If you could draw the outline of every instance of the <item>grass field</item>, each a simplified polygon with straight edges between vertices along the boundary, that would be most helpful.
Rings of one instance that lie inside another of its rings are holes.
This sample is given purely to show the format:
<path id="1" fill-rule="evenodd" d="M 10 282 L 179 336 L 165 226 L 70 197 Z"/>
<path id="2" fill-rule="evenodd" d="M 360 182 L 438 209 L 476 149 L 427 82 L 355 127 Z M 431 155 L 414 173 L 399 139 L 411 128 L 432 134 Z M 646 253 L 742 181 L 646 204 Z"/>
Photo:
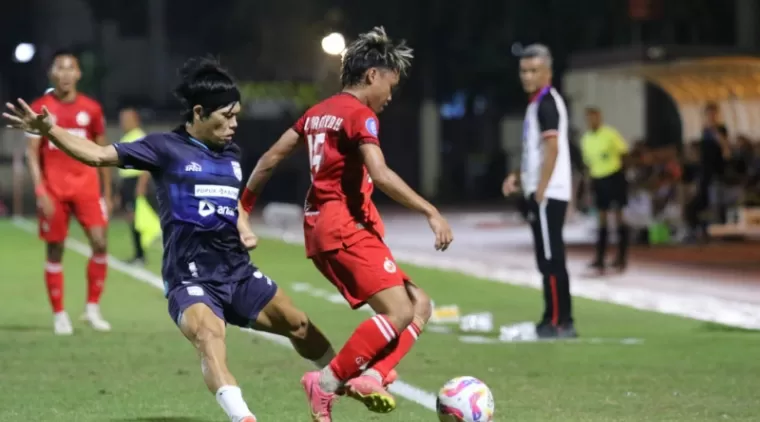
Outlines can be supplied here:
<path id="1" fill-rule="evenodd" d="M 616 339 L 635 336 L 644 342 L 632 345 L 609 342 L 506 344 L 463 344 L 454 334 L 426 333 L 399 369 L 402 381 L 434 393 L 446 379 L 459 375 L 478 376 L 491 386 L 496 400 L 497 421 L 675 421 L 760 420 L 760 360 L 760 334 L 585 300 L 576 300 L 578 328 L 583 336 Z M 177 422 L 225 420 L 212 395 L 206 391 L 194 352 L 171 322 L 161 290 L 113 269 L 109 275 L 102 310 L 115 329 L 110 334 L 95 333 L 77 322 L 73 337 L 55 337 L 42 279 L 43 246 L 35 235 L 6 222 L 0 222 L 0 392 L 0 421 L 52 420 L 77 422 L 96 421 L 152 421 Z M 310 365 L 279 344 L 236 330 L 229 330 L 229 363 L 259 421 L 297 422 L 310 420 L 298 381 Z M 265 240 L 254 254 L 255 262 L 295 299 L 339 346 L 367 313 L 351 311 L 327 296 L 302 291 L 303 282 L 330 292 L 329 286 L 303 257 L 302 247 Z M 495 283 L 458 274 L 414 267 L 404 268 L 439 303 L 456 303 L 465 311 L 492 311 L 497 323 L 536 319 L 541 295 L 534 290 Z M 436 421 L 433 411 L 401 398 L 398 410 L 388 416 L 371 415 L 349 400 L 336 404 L 335 422 L 380 421 Z M 85 301 L 85 257 L 72 250 L 65 257 L 66 307 L 73 319 L 79 316 Z M 115 257 L 129 256 L 129 236 L 120 222 L 110 232 L 110 251 Z M 161 251 L 151 250 L 149 270 L 158 273 Z"/>

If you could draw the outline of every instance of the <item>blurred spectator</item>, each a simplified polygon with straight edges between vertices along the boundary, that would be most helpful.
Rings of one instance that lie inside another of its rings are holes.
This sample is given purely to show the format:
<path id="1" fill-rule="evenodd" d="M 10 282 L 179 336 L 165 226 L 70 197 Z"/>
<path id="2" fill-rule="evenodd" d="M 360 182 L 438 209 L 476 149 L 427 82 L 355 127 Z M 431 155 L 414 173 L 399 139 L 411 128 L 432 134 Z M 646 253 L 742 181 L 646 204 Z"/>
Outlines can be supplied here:
<path id="1" fill-rule="evenodd" d="M 705 120 L 703 132 L 700 142 L 700 170 L 697 182 L 697 189 L 694 198 L 686 205 L 689 225 L 688 240 L 707 240 L 707 225 L 712 216 L 711 208 L 719 206 L 722 201 L 722 190 L 720 185 L 724 172 L 726 163 L 731 157 L 731 151 L 726 126 L 720 123 L 718 107 L 715 103 L 709 103 L 705 108 Z M 719 220 L 723 222 L 725 214 L 721 208 L 718 213 Z"/>

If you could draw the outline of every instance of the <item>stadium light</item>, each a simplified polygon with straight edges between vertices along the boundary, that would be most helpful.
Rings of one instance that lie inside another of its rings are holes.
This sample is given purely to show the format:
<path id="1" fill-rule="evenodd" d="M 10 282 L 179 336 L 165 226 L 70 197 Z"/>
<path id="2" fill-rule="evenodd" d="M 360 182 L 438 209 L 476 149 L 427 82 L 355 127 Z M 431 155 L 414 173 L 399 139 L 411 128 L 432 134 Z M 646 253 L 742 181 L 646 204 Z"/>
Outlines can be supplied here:
<path id="1" fill-rule="evenodd" d="M 344 51 L 346 46 L 344 37 L 342 34 L 335 32 L 329 34 L 322 39 L 321 45 L 323 50 L 326 54 L 335 56 L 340 54 Z"/>
<path id="2" fill-rule="evenodd" d="M 16 46 L 14 53 L 14 58 L 16 62 L 27 63 L 32 60 L 36 52 L 35 46 L 30 43 L 21 43 Z"/>

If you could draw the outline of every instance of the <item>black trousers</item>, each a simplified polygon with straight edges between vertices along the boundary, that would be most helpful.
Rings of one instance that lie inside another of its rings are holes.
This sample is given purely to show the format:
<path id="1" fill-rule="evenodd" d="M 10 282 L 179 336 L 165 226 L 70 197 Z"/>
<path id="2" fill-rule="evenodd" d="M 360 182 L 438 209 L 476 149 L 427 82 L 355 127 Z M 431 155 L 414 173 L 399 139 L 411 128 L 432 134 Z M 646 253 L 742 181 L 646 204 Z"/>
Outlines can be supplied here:
<path id="1" fill-rule="evenodd" d="M 541 323 L 549 323 L 553 325 L 572 323 L 572 302 L 570 294 L 569 278 L 566 266 L 566 254 L 563 236 L 563 230 L 568 202 L 552 199 L 546 199 L 539 205 L 532 196 L 528 200 L 528 215 L 533 235 L 537 265 L 543 277 L 543 288 L 545 308 Z"/>

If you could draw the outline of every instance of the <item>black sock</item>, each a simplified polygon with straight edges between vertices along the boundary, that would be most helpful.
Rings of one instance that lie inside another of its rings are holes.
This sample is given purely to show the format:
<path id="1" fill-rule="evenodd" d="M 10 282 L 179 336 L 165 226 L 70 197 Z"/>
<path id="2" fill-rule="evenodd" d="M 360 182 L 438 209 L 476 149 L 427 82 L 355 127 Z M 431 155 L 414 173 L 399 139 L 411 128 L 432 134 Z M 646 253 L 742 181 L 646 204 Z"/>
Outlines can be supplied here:
<path id="1" fill-rule="evenodd" d="M 624 264 L 627 262 L 627 253 L 629 242 L 629 229 L 627 225 L 621 225 L 618 229 L 618 254 L 617 261 Z"/>
<path id="2" fill-rule="evenodd" d="M 136 229 L 134 224 L 132 224 L 131 229 L 133 240 L 134 247 L 135 251 L 135 258 L 140 259 L 144 259 L 144 251 L 142 247 L 141 241 L 141 237 L 140 233 Z"/>
<path id="3" fill-rule="evenodd" d="M 603 265 L 606 254 L 606 250 L 608 241 L 608 232 L 607 227 L 600 227 L 598 231 L 598 236 L 596 246 L 596 256 L 595 263 Z"/>

